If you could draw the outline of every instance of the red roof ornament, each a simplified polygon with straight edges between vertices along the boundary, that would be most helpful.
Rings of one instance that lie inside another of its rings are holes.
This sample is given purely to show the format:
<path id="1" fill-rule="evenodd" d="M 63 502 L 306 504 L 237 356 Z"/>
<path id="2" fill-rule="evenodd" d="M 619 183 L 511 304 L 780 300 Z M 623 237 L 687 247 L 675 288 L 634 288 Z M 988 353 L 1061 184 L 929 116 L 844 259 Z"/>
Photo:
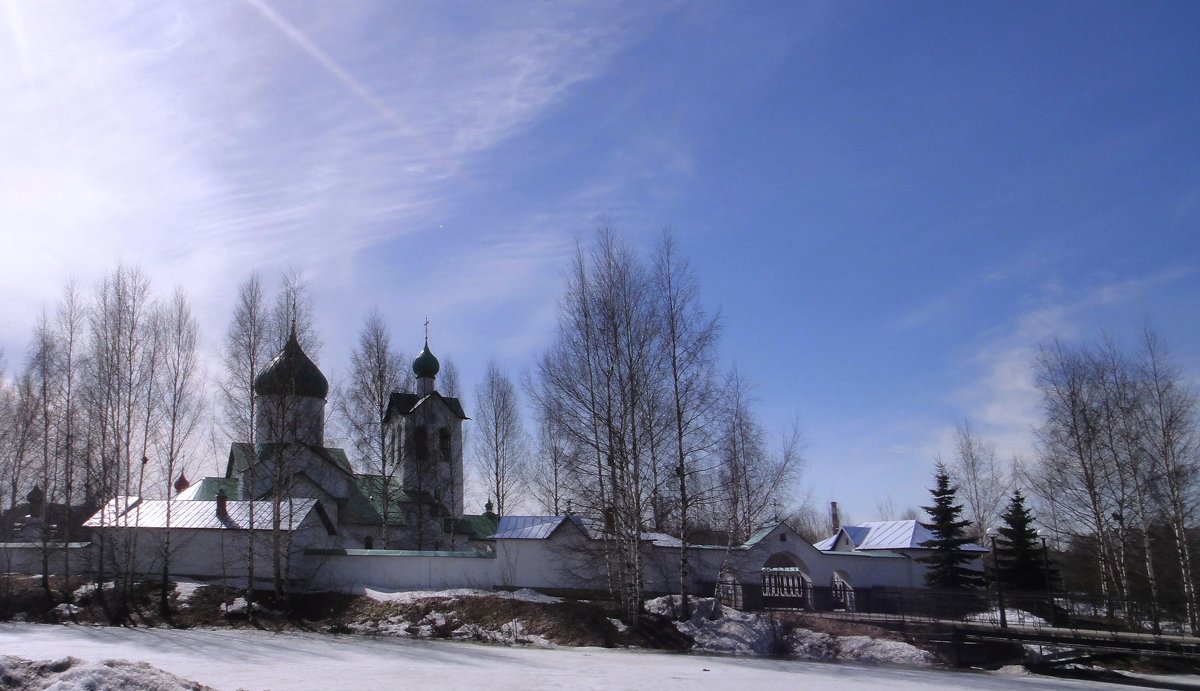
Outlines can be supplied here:
<path id="1" fill-rule="evenodd" d="M 174 487 L 177 493 L 180 493 L 187 489 L 190 485 L 189 481 L 183 473 L 181 472 L 178 478 L 174 483 Z"/>

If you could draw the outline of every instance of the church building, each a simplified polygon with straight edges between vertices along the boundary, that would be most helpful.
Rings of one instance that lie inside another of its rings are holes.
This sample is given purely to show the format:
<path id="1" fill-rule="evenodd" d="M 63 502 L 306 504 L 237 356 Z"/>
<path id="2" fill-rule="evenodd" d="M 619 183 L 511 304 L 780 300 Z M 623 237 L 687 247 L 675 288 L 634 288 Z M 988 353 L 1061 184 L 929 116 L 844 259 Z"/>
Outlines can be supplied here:
<path id="1" fill-rule="evenodd" d="M 117 496 L 86 524 L 99 531 L 133 528 L 173 532 L 180 546 L 187 540 L 205 542 L 206 531 L 245 533 L 245 548 L 264 542 L 263 533 L 278 530 L 288 533 L 289 551 L 299 556 L 306 550 L 410 550 L 487 551 L 496 528 L 495 514 L 464 515 L 462 422 L 468 419 L 458 399 L 441 395 L 435 388 L 440 365 L 427 342 L 412 364 L 417 392 L 393 392 L 382 425 L 388 457 L 382 467 L 357 473 L 343 449 L 326 446 L 324 432 L 329 381 L 304 351 L 293 328 L 286 344 L 255 379 L 255 440 L 231 444 L 224 475 L 190 482 L 182 476 L 175 482 L 176 496 L 161 501 Z"/>
<path id="2" fill-rule="evenodd" d="M 436 391 L 439 363 L 427 343 L 412 363 L 416 391 L 391 393 L 382 419 L 381 444 L 386 456 L 380 468 L 353 468 L 343 449 L 327 446 L 324 429 L 329 382 L 304 351 L 293 329 L 285 346 L 255 379 L 255 439 L 231 444 L 224 475 L 190 483 L 181 476 L 170 499 L 115 496 L 84 525 L 93 530 L 95 557 L 140 573 L 216 578 L 274 579 L 296 589 L 362 592 L 364 588 L 528 587 L 594 591 L 606 588 L 606 569 L 593 558 L 603 552 L 603 525 L 577 516 L 496 516 L 489 505 L 481 516 L 463 513 L 463 422 L 468 419 L 459 400 Z M 731 602 L 746 604 L 755 596 L 815 609 L 854 609 L 856 592 L 866 588 L 910 589 L 922 587 L 925 565 L 917 559 L 922 535 L 915 521 L 848 527 L 814 547 L 783 522 L 765 527 L 742 545 L 688 545 L 691 592 L 716 592 Z M 639 543 L 646 593 L 678 592 L 682 543 L 672 536 L 644 532 Z"/>

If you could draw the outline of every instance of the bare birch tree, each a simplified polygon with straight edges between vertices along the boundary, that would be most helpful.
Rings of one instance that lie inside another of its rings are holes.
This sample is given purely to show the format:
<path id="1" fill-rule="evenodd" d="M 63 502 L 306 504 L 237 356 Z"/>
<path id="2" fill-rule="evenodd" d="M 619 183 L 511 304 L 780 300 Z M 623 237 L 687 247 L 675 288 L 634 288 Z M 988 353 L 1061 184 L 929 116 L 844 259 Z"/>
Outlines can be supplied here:
<path id="1" fill-rule="evenodd" d="M 1200 632 L 1200 611 L 1198 607 L 1195 576 L 1189 543 L 1189 530 L 1194 530 L 1194 514 L 1200 491 L 1200 439 L 1198 435 L 1196 396 L 1185 384 L 1180 371 L 1170 360 L 1165 347 L 1153 331 L 1146 327 L 1141 336 L 1140 372 L 1145 392 L 1139 412 L 1151 463 L 1161 484 L 1166 516 L 1175 545 L 1185 601 L 1187 619 L 1193 633 Z"/>
<path id="2" fill-rule="evenodd" d="M 298 339 L 302 343 L 309 356 L 315 358 L 319 355 L 322 343 L 315 327 L 313 300 L 308 280 L 300 270 L 292 268 L 281 274 L 279 286 L 270 310 L 267 315 L 268 350 L 272 354 L 281 350 L 294 330 Z"/>
<path id="3" fill-rule="evenodd" d="M 276 351 L 272 350 L 268 330 L 266 299 L 258 273 L 254 273 L 240 285 L 232 320 L 226 332 L 222 355 L 224 374 L 220 386 L 225 422 L 231 439 L 255 444 L 256 401 L 254 383 L 269 357 Z"/>
<path id="4" fill-rule="evenodd" d="M 58 345 L 60 370 L 58 395 L 59 401 L 56 423 L 58 451 L 62 458 L 62 499 L 67 509 L 67 515 L 62 526 L 62 540 L 67 546 L 72 542 L 75 516 L 74 511 L 79 479 L 84 480 L 83 504 L 90 508 L 100 503 L 92 496 L 91 469 L 87 461 L 86 430 L 83 426 L 79 387 L 85 368 L 84 340 L 87 317 L 82 297 L 75 283 L 71 281 L 66 284 L 55 313 L 55 332 Z M 65 549 L 63 560 L 64 568 L 62 583 L 64 595 L 69 597 L 71 592 L 70 580 L 72 569 L 70 549 Z"/>
<path id="5" fill-rule="evenodd" d="M 338 406 L 349 437 L 357 452 L 364 472 L 381 477 L 380 493 L 383 524 L 382 541 L 386 547 L 389 539 L 389 519 L 393 501 L 391 482 L 400 468 L 389 452 L 388 431 L 383 424 L 391 394 L 404 389 L 408 371 L 404 355 L 394 350 L 387 326 L 378 310 L 372 310 L 359 333 L 358 342 L 351 355 L 350 385 L 339 398 Z"/>
<path id="6" fill-rule="evenodd" d="M 40 504 L 40 514 L 33 517 L 41 527 L 39 541 L 41 545 L 41 586 L 46 593 L 50 594 L 50 559 L 49 508 L 53 503 L 59 489 L 60 467 L 57 454 L 53 452 L 55 441 L 53 433 L 54 422 L 57 412 L 55 408 L 58 371 L 57 350 L 51 325 L 48 317 L 44 311 L 34 331 L 34 339 L 31 345 L 28 372 L 34 385 L 37 413 L 37 432 L 40 449 L 40 486 L 44 500 Z M 31 511 L 36 510 L 32 505 Z"/>
<path id="7" fill-rule="evenodd" d="M 483 379 L 476 388 L 476 432 L 472 437 L 475 464 L 487 487 L 489 494 L 495 498 L 497 515 L 505 516 L 512 508 L 523 482 L 528 445 L 520 415 L 520 407 L 515 388 L 510 380 L 495 361 L 490 361 Z"/>
<path id="8" fill-rule="evenodd" d="M 730 546 L 740 544 L 773 519 L 783 517 L 772 515 L 790 495 L 790 491 L 803 466 L 798 425 L 794 424 L 774 451 L 768 448 L 765 431 L 753 416 L 748 385 L 735 366 L 729 374 L 724 387 L 725 406 L 722 412 L 723 420 L 719 445 L 721 484 L 723 502 L 720 512 L 728 529 Z"/>
<path id="9" fill-rule="evenodd" d="M 677 256 L 673 235 L 664 231 L 656 250 L 653 280 L 661 325 L 659 342 L 668 382 L 666 395 L 673 474 L 677 480 L 678 534 L 681 542 L 679 576 L 683 619 L 690 617 L 689 586 L 691 576 L 689 567 L 690 513 L 700 488 L 691 479 L 703 470 L 701 463 L 713 448 L 714 436 L 709 431 L 715 423 L 720 400 L 717 393 L 715 348 L 719 334 L 719 321 L 705 312 L 699 300 L 699 284 L 685 261 Z"/>
<path id="10" fill-rule="evenodd" d="M 955 455 L 947 467 L 951 480 L 958 489 L 958 497 L 964 502 L 971 525 L 969 535 L 975 541 L 981 545 L 990 528 L 997 524 L 998 518 L 1012 485 L 1011 475 L 999 461 L 994 444 L 978 437 L 971 428 L 969 422 L 963 420 L 956 429 Z"/>
<path id="11" fill-rule="evenodd" d="M 576 448 L 571 445 L 568 435 L 556 428 L 553 420 L 544 414 L 539 414 L 538 418 L 536 451 L 531 460 L 528 470 L 528 483 L 531 493 L 544 510 L 554 515 L 562 515 L 566 513 L 569 499 L 571 468 L 578 464 Z"/>
<path id="12" fill-rule="evenodd" d="M 458 368 L 452 360 L 446 358 L 441 369 L 441 386 L 444 393 L 447 397 L 458 398 L 461 396 L 461 385 L 460 385 Z"/>
<path id="13" fill-rule="evenodd" d="M 641 482 L 649 459 L 644 422 L 646 388 L 656 382 L 647 372 L 648 350 L 654 343 L 652 313 L 645 271 L 637 262 L 634 253 L 607 228 L 600 229 L 590 253 L 578 248 L 567 280 L 556 339 L 537 364 L 536 386 L 530 388 L 540 414 L 548 417 L 580 450 L 570 499 L 576 509 L 601 519 L 602 564 L 606 567 L 610 588 L 620 601 L 625 619 L 636 622 L 640 611 L 642 582 L 640 542 L 644 521 L 645 488 Z"/>
<path id="14" fill-rule="evenodd" d="M 153 388 L 156 340 L 149 281 L 140 270 L 121 265 L 104 277 L 96 289 L 90 314 L 91 352 L 90 401 L 98 428 L 95 441 L 99 454 L 99 496 L 138 496 L 145 479 L 148 419 Z M 112 616 L 121 619 L 127 618 L 132 584 L 131 567 L 137 544 L 137 509 L 120 518 L 123 530 L 118 544 L 100 539 L 101 559 L 97 573 L 98 582 L 103 580 L 105 563 L 115 568 L 120 600 Z"/>
<path id="15" fill-rule="evenodd" d="M 173 478 L 186 469 L 194 446 L 196 433 L 203 413 L 202 380 L 197 359 L 198 324 L 193 316 L 186 296 L 181 288 L 176 290 L 170 303 L 159 314 L 162 343 L 162 357 L 159 375 L 161 379 L 157 404 L 160 408 L 163 428 L 157 438 L 157 450 L 163 472 L 163 481 L 167 498 L 166 521 L 161 553 L 162 579 L 160 594 L 160 608 L 165 617 L 169 612 L 168 604 L 170 564 L 172 556 L 171 533 L 174 498 L 171 491 Z"/>

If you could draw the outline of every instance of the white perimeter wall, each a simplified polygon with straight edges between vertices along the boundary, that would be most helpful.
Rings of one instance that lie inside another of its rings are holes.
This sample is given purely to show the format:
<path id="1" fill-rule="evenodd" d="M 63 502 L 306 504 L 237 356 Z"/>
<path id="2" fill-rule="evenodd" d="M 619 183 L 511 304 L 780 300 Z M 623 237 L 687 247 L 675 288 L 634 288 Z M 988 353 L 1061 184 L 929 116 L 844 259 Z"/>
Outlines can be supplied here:
<path id="1" fill-rule="evenodd" d="M 327 544 L 320 526 L 305 524 L 295 533 L 288 579 L 306 589 L 361 593 L 365 587 L 387 591 L 462 588 L 604 589 L 608 583 L 600 543 L 586 540 L 576 531 L 564 528 L 548 539 L 496 540 L 494 553 L 464 552 L 457 553 L 374 550 L 304 550 L 305 546 Z M 910 558 L 823 553 L 789 534 L 786 542 L 773 535 L 748 550 L 689 549 L 690 588 L 694 593 L 700 583 L 714 583 L 725 569 L 744 583 L 759 583 L 765 560 L 783 551 L 799 560 L 814 585 L 829 586 L 834 571 L 841 572 L 852 587 L 922 588 L 925 567 Z M 245 577 L 248 546 L 247 531 L 172 530 L 171 575 L 205 578 Z M 675 593 L 679 591 L 679 549 L 647 546 L 643 550 L 644 590 L 649 593 Z M 41 545 L 0 546 L 0 570 L 35 574 L 41 572 Z M 136 570 L 149 576 L 161 572 L 163 531 L 144 530 L 138 535 Z M 269 578 L 272 567 L 269 539 L 255 540 L 256 578 Z M 92 548 L 78 547 L 72 553 L 72 571 L 81 572 L 95 566 L 95 542 Z M 61 573 L 64 552 L 55 551 L 50 569 Z M 116 543 L 119 553 L 132 545 Z"/>

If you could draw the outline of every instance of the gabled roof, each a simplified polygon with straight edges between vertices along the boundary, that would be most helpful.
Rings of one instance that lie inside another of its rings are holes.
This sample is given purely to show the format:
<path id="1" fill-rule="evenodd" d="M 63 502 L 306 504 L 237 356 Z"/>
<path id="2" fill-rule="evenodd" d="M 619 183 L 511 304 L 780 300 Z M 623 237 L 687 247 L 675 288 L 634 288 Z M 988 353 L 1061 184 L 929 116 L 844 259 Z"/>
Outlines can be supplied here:
<path id="1" fill-rule="evenodd" d="M 218 516 L 216 501 L 142 500 L 137 497 L 115 497 L 85 523 L 85 527 L 200 529 L 249 529 L 252 516 L 255 531 L 272 529 L 273 509 L 271 502 L 227 501 L 227 516 Z M 309 498 L 296 498 L 282 506 L 282 530 L 290 531 L 296 530 L 317 504 L 317 500 Z M 169 525 L 167 518 L 168 505 L 171 510 Z"/>
<path id="2" fill-rule="evenodd" d="M 459 399 L 443 396 L 435 391 L 427 395 L 401 392 L 392 392 L 384 419 L 385 423 L 395 415 L 406 415 L 410 414 L 426 402 L 436 398 L 444 403 L 454 415 L 463 420 L 469 419 L 465 414 Z"/>
<path id="3" fill-rule="evenodd" d="M 741 547 L 746 548 L 752 547 L 763 539 L 773 531 L 774 531 L 778 524 L 774 524 L 762 528 L 745 541 Z"/>
<path id="4" fill-rule="evenodd" d="M 256 463 L 269 461 L 278 449 L 286 451 L 289 447 L 307 451 L 346 474 L 353 474 L 353 470 L 343 449 L 338 448 L 314 446 L 300 442 L 291 442 L 284 444 L 263 443 L 251 444 L 244 442 L 235 442 L 230 445 L 229 460 L 226 473 L 228 478 L 243 472 Z"/>
<path id="5" fill-rule="evenodd" d="M 353 477 L 356 491 L 352 491 L 341 507 L 341 518 L 350 523 L 378 525 L 383 524 L 383 500 L 385 481 L 382 475 L 356 475 Z M 387 516 L 388 526 L 402 526 L 406 523 L 401 503 L 411 501 L 394 478 L 389 478 L 386 484 L 389 488 L 388 494 L 389 498 Z"/>
<path id="6" fill-rule="evenodd" d="M 682 541 L 677 537 L 665 533 L 655 532 L 642 532 L 641 539 L 648 542 L 657 547 L 667 547 L 678 548 L 682 546 Z"/>
<path id="7" fill-rule="evenodd" d="M 602 524 L 572 514 L 571 516 L 504 516 L 499 518 L 492 537 L 498 539 L 548 539 L 564 524 L 571 523 L 586 537 L 593 540 L 601 539 L 603 531 Z M 679 538 L 665 533 L 655 532 L 641 532 L 640 539 L 658 547 L 679 547 L 683 544 Z"/>
<path id="8" fill-rule="evenodd" d="M 585 537 L 595 540 L 595 535 L 589 532 L 588 528 L 583 519 L 577 516 L 503 516 L 499 518 L 496 530 L 492 537 L 498 539 L 548 539 L 564 525 L 571 524 Z"/>
<path id="9" fill-rule="evenodd" d="M 548 539 L 568 517 L 560 516 L 504 516 L 499 518 L 497 527 L 493 537 L 497 539 Z"/>
<path id="10" fill-rule="evenodd" d="M 843 526 L 838 533 L 815 544 L 816 548 L 823 551 L 829 551 L 833 549 L 839 535 L 845 535 L 851 542 L 855 550 L 927 549 L 921 544 L 934 539 L 933 533 L 919 521 L 911 520 L 867 522 L 851 526 Z M 987 552 L 984 548 L 970 543 L 962 546 L 961 551 L 970 551 Z"/>

